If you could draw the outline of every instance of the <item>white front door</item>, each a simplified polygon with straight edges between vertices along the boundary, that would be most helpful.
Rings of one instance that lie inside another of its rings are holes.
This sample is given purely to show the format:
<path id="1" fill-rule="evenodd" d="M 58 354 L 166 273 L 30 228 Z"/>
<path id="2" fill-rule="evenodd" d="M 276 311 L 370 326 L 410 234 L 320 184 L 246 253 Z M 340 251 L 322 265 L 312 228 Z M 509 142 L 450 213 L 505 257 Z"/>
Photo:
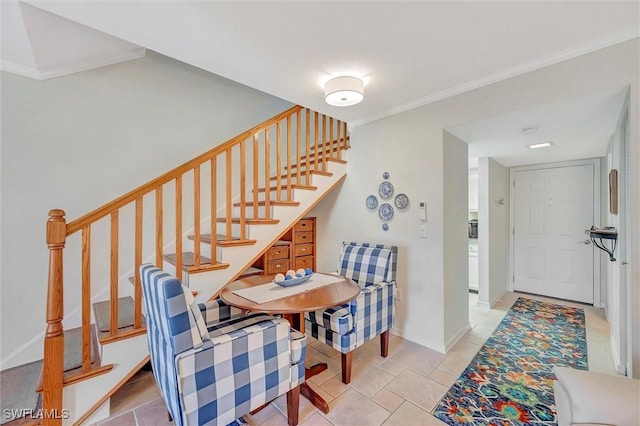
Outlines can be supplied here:
<path id="1" fill-rule="evenodd" d="M 585 233 L 594 223 L 594 165 L 589 164 L 534 170 L 518 171 L 514 173 L 514 285 L 515 290 L 593 304 L 594 300 L 594 279 L 593 246 Z"/>

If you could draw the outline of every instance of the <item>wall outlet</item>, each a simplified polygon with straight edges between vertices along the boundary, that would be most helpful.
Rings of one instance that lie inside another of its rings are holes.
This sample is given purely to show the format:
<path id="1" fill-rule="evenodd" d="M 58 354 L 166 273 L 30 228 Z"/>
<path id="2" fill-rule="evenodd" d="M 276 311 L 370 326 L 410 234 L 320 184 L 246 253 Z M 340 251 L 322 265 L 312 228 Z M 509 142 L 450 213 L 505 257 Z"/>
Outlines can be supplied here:
<path id="1" fill-rule="evenodd" d="M 427 238 L 427 227 L 425 224 L 421 224 L 419 227 L 419 237 L 422 238 Z"/>

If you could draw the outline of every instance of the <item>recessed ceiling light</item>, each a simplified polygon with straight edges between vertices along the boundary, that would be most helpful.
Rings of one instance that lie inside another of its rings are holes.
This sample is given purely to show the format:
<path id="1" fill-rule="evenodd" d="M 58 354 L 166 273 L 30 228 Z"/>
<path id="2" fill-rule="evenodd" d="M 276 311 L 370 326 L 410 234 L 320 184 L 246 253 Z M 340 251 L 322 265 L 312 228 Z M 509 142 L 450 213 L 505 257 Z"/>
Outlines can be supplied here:
<path id="1" fill-rule="evenodd" d="M 553 145 L 553 143 L 551 142 L 544 142 L 546 143 L 541 143 L 528 145 L 528 148 L 532 149 L 536 149 L 549 147 Z"/>

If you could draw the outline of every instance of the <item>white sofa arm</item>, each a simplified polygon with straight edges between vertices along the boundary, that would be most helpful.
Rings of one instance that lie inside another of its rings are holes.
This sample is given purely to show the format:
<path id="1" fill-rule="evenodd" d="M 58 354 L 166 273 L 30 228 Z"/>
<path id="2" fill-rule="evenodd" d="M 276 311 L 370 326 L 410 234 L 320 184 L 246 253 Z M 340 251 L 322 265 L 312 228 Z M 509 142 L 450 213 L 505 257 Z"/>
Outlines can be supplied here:
<path id="1" fill-rule="evenodd" d="M 640 425 L 640 380 L 562 367 L 554 367 L 553 371 L 558 380 L 554 382 L 554 396 L 559 426 L 582 424 L 631 425 Z"/>

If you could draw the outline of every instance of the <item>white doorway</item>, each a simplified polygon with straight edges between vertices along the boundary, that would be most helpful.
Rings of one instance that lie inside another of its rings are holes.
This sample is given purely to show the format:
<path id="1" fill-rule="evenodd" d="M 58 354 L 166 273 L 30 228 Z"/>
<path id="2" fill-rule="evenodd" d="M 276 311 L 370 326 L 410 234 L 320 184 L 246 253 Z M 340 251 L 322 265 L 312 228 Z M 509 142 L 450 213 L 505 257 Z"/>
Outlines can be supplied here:
<path id="1" fill-rule="evenodd" d="M 599 267 L 593 245 L 585 232 L 593 225 L 599 225 L 600 171 L 599 160 L 583 161 L 516 168 L 511 170 L 512 194 L 512 285 L 514 290 L 599 305 L 600 301 Z"/>

